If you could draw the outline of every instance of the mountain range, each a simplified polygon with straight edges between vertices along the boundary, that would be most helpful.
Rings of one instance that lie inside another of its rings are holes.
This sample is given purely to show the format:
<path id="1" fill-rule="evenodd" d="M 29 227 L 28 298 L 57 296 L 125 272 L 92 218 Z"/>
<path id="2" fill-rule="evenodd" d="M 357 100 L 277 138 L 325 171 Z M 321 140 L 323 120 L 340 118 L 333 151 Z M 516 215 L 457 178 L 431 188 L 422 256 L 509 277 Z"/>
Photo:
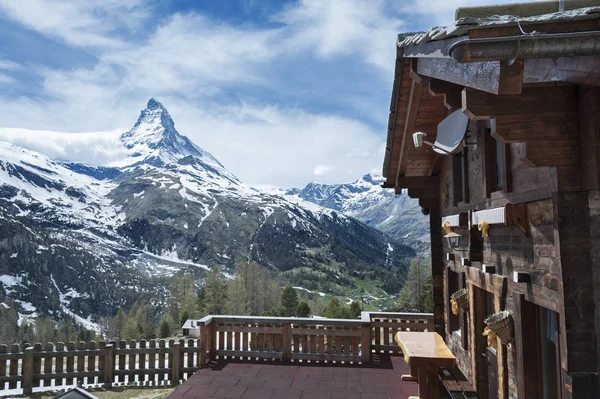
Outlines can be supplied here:
<path id="1" fill-rule="evenodd" d="M 297 188 L 286 190 L 286 194 L 294 196 L 355 218 L 410 246 L 423 255 L 428 257 L 429 241 L 429 218 L 423 214 L 417 200 L 411 198 L 404 192 L 397 196 L 393 190 L 381 189 L 384 179 L 381 175 L 370 173 L 353 182 L 340 184 L 324 184 L 317 182 L 311 182 L 301 189 Z"/>
<path id="2" fill-rule="evenodd" d="M 21 319 L 47 315 L 72 318 L 89 328 L 95 328 L 99 316 L 114 314 L 118 308 L 128 308 L 137 300 L 161 307 L 164 303 L 171 276 L 188 273 L 199 282 L 211 267 L 218 266 L 230 278 L 239 262 L 258 262 L 283 284 L 290 283 L 312 294 L 346 296 L 367 294 L 373 296 L 398 291 L 404 281 L 409 260 L 416 252 L 404 242 L 375 228 L 389 226 L 376 202 L 385 203 L 387 193 L 360 214 L 370 216 L 373 223 L 365 224 L 353 216 L 352 200 L 342 201 L 350 186 L 341 185 L 325 199 L 310 196 L 307 189 L 275 195 L 262 192 L 243 183 L 210 154 L 179 133 L 167 109 L 152 98 L 131 129 L 119 136 L 127 156 L 110 166 L 95 166 L 51 159 L 39 153 L 6 143 L 0 143 L 0 286 L 0 302 L 5 308 L 16 307 Z M 391 226 L 389 232 L 399 238 Z"/>

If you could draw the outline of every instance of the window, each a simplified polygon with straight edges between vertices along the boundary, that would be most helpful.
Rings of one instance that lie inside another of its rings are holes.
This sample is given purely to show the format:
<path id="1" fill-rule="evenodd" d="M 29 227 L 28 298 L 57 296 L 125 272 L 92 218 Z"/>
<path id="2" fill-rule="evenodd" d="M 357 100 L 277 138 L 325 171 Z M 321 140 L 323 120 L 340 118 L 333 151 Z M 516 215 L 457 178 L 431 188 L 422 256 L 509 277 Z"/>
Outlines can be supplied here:
<path id="1" fill-rule="evenodd" d="M 559 397 L 558 392 L 559 371 L 558 352 L 558 321 L 557 313 L 543 307 L 539 307 L 538 317 L 539 323 L 541 369 L 540 369 L 543 398 L 547 399 Z"/>
<path id="2" fill-rule="evenodd" d="M 505 172 L 504 157 L 505 145 L 495 140 L 496 144 L 496 190 L 500 190 L 504 189 L 505 182 L 504 181 Z"/>
<path id="3" fill-rule="evenodd" d="M 483 136 L 484 179 L 485 191 L 486 197 L 490 197 L 490 193 L 501 190 L 507 192 L 511 191 L 510 158 L 510 144 L 504 144 L 494 139 L 491 135 L 490 129 L 485 129 Z"/>
<path id="4" fill-rule="evenodd" d="M 463 178 L 462 161 L 460 157 L 452 156 L 452 179 L 453 195 L 452 202 L 455 207 L 459 202 L 463 201 Z"/>
<path id="5" fill-rule="evenodd" d="M 544 399 L 557 398 L 561 396 L 562 384 L 562 376 L 560 362 L 560 346 L 558 313 L 525 300 L 517 300 L 521 315 L 520 319 L 522 334 L 520 343 L 522 354 L 522 370 L 519 377 L 522 381 L 525 397 L 535 397 Z"/>

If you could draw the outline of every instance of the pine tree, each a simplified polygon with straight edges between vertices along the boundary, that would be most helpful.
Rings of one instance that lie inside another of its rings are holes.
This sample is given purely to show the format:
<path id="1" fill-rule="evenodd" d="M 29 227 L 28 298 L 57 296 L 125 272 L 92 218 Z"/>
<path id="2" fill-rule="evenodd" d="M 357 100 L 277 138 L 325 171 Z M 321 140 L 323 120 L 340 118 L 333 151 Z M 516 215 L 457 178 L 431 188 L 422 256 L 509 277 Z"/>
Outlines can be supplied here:
<path id="1" fill-rule="evenodd" d="M 284 317 L 291 317 L 295 315 L 298 304 L 298 296 L 296 291 L 290 286 L 286 286 L 283 290 L 281 294 L 280 302 L 280 306 Z"/>
<path id="2" fill-rule="evenodd" d="M 359 302 L 355 301 L 353 301 L 350 305 L 348 312 L 348 314 L 349 318 L 356 319 L 360 317 L 363 310 L 362 307 Z"/>
<path id="3" fill-rule="evenodd" d="M 399 310 L 413 312 L 421 312 L 425 311 L 425 307 L 427 300 L 427 295 L 431 296 L 432 285 L 431 282 L 431 269 L 421 258 L 417 257 L 411 260 L 409 269 L 405 284 L 400 293 L 398 303 Z"/>
<path id="4" fill-rule="evenodd" d="M 171 327 L 166 319 L 163 319 L 163 320 L 160 325 L 160 329 L 159 334 L 160 338 L 166 338 L 170 336 L 171 332 Z"/>
<path id="5" fill-rule="evenodd" d="M 266 270 L 260 267 L 255 261 L 251 263 L 240 263 L 236 270 L 236 274 L 240 276 L 246 292 L 248 305 L 247 314 L 252 315 L 261 315 L 277 306 L 279 299 L 279 288 L 276 283 L 271 277 Z"/>
<path id="6" fill-rule="evenodd" d="M 242 277 L 238 272 L 235 277 L 228 285 L 227 296 L 227 313 L 234 315 L 247 315 L 249 306 L 248 297 Z"/>
<path id="7" fill-rule="evenodd" d="M 348 318 L 348 309 L 336 298 L 338 297 L 333 297 L 328 304 L 324 311 L 324 315 L 328 318 Z"/>
<path id="8" fill-rule="evenodd" d="M 189 318 L 190 320 L 190 316 L 189 314 L 186 309 L 186 311 L 184 311 L 181 317 L 180 324 L 181 327 Z"/>
<path id="9" fill-rule="evenodd" d="M 116 316 L 112 320 L 110 328 L 110 332 L 109 337 L 117 340 L 121 340 L 123 335 L 123 331 L 127 322 L 127 316 L 123 309 L 119 308 Z M 69 340 L 65 341 L 66 342 Z"/>
<path id="10" fill-rule="evenodd" d="M 303 301 L 301 301 L 298 305 L 296 309 L 296 317 L 309 317 L 311 313 L 311 310 L 307 302 Z"/>
<path id="11" fill-rule="evenodd" d="M 225 306 L 227 298 L 227 284 L 218 266 L 214 266 L 208 273 L 205 279 L 204 288 L 203 290 L 206 303 L 206 310 L 208 314 L 218 315 L 225 313 Z"/>
<path id="12" fill-rule="evenodd" d="M 181 320 L 184 312 L 188 313 L 189 317 L 195 318 L 199 316 L 197 304 L 197 296 L 196 287 L 194 281 L 190 276 L 186 275 L 181 277 L 175 278 L 170 285 L 169 294 L 167 305 L 172 318 L 177 321 Z"/>

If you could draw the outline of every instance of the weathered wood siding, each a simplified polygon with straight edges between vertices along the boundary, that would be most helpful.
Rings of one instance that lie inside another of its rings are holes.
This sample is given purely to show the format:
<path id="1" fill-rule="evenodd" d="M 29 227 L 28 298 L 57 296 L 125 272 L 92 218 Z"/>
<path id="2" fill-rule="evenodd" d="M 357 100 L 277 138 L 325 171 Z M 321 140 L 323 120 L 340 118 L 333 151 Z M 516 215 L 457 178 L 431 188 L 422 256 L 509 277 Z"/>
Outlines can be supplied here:
<path id="1" fill-rule="evenodd" d="M 572 384 L 573 398 L 597 393 L 600 358 L 597 351 L 600 346 L 600 231 L 600 120 L 597 106 L 600 102 L 600 89 L 587 87 L 559 88 L 569 95 L 570 108 L 547 115 L 550 119 L 564 124 L 564 134 L 570 137 L 568 141 L 539 139 L 551 123 L 539 123 L 537 114 L 531 115 L 534 120 L 528 132 L 526 124 L 518 134 L 536 136 L 532 141 L 507 143 L 505 149 L 509 160 L 510 186 L 498 191 L 486 190 L 485 140 L 492 139 L 490 129 L 480 133 L 478 146 L 468 148 L 467 200 L 456 201 L 459 192 L 454 185 L 457 174 L 450 157 L 444 157 L 439 175 L 440 207 L 442 216 L 503 206 L 507 204 L 527 204 L 527 229 L 517 226 L 491 225 L 488 238 L 483 239 L 482 258 L 465 251 L 452 251 L 443 241 L 444 267 L 459 273 L 466 273 L 468 283 L 495 294 L 495 310 L 508 309 L 520 317 L 520 304 L 526 301 L 555 311 L 559 314 L 561 365 L 568 375 L 563 383 Z M 505 346 L 498 353 L 498 398 L 516 398 L 526 389 L 523 377 L 522 341 L 509 348 Z M 473 381 L 473 354 L 470 345 L 465 348 L 461 335 L 448 330 L 446 325 L 446 341 L 457 358 L 458 366 Z M 485 282 L 482 264 L 495 266 L 495 274 L 505 282 L 505 292 Z M 475 229 L 452 228 L 463 236 L 463 246 L 473 241 L 472 234 L 482 234 Z M 443 285 L 445 322 L 448 323 L 450 289 L 446 280 Z M 527 272 L 531 279 L 529 284 L 512 282 L 512 271 Z M 556 158 L 556 166 L 533 167 L 529 158 L 548 165 Z M 481 120 L 478 126 L 493 127 L 489 120 Z M 462 334 L 473 333 L 473 328 L 462 328 Z M 580 145 L 572 139 L 581 136 Z M 455 257 L 448 260 L 447 253 Z M 514 323 L 521 323 L 517 316 Z"/>

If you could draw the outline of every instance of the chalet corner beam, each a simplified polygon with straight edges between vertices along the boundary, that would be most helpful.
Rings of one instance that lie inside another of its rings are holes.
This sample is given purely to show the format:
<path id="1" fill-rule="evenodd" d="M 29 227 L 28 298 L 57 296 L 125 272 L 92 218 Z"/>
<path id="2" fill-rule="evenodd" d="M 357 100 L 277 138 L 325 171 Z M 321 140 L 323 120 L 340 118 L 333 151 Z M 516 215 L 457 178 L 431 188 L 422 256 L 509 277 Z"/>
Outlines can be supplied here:
<path id="1" fill-rule="evenodd" d="M 409 100 L 407 108 L 404 129 L 400 151 L 400 156 L 398 161 L 397 174 L 397 178 L 404 175 L 407 170 L 410 147 L 412 144 L 412 135 L 417 117 L 420 100 L 422 96 L 423 85 L 412 79 Z"/>
<path id="2" fill-rule="evenodd" d="M 522 90 L 524 65 L 521 59 L 510 65 L 506 62 L 492 61 L 494 62 L 480 62 L 460 64 L 452 59 L 442 58 L 419 58 L 417 65 L 417 74 L 446 81 L 459 85 L 479 90 L 496 95 L 520 94 Z"/>
<path id="3" fill-rule="evenodd" d="M 541 87 L 530 87 L 522 89 L 522 94 L 518 95 L 512 95 L 498 96 L 471 88 L 465 88 L 462 92 L 462 107 L 463 111 L 470 119 L 477 120 L 490 119 L 497 116 L 506 115 L 557 114 L 577 111 L 577 105 L 576 88 L 569 86 L 545 86 Z"/>

